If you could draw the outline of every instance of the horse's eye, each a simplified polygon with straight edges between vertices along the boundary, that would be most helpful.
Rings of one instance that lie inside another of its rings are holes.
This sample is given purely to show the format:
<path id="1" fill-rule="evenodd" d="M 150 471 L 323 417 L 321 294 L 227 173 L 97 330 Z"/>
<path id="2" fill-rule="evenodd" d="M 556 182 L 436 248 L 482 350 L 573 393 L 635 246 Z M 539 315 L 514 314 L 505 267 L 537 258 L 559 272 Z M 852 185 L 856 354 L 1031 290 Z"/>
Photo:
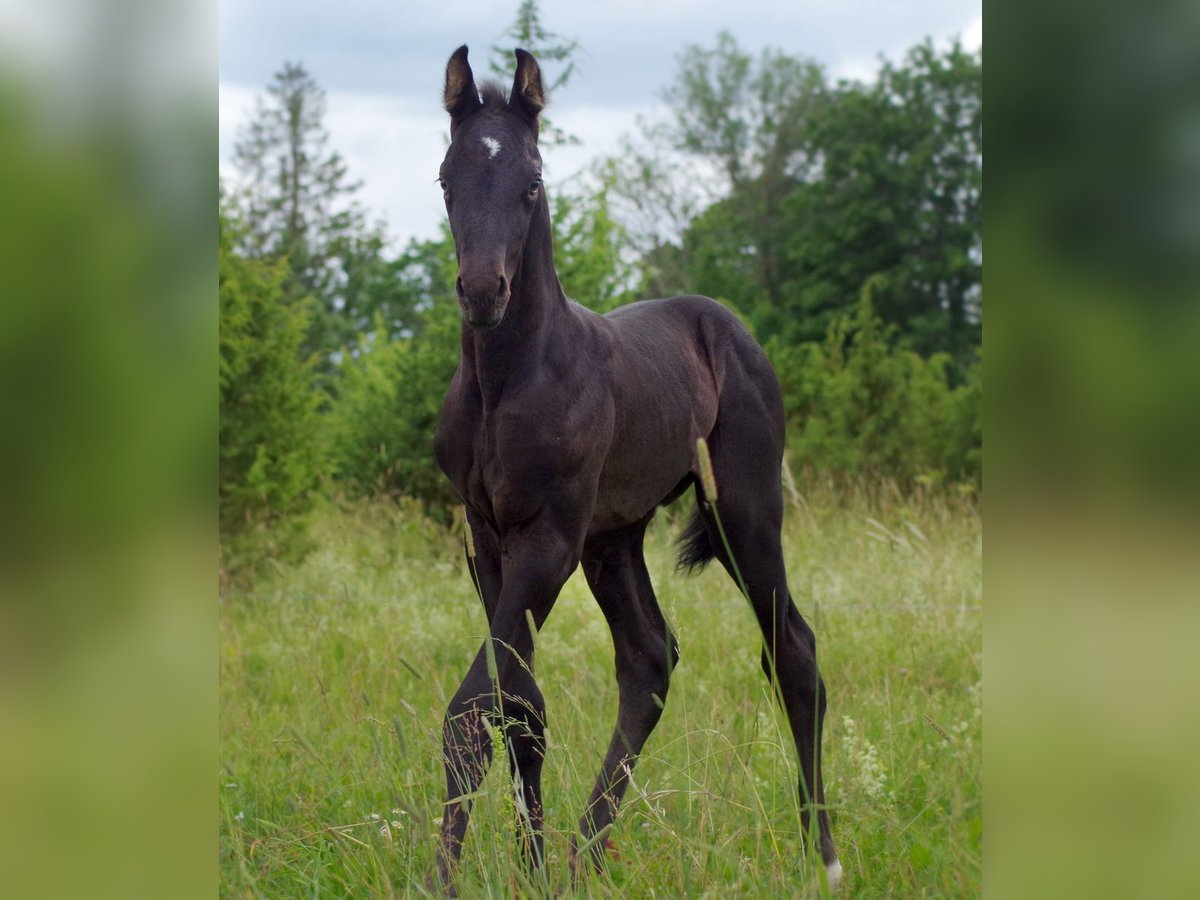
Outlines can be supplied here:
<path id="1" fill-rule="evenodd" d="M 541 179 L 534 179 L 531 183 L 528 189 L 528 193 L 530 197 L 536 197 L 537 194 L 542 185 Z"/>

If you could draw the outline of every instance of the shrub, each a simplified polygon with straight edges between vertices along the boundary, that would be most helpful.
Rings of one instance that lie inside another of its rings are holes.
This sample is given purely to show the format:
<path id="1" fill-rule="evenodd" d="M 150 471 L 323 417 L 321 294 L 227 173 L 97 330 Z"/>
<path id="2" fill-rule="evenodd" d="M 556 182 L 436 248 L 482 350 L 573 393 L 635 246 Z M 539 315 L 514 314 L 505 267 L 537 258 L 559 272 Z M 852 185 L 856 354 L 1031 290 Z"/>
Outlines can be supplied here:
<path id="1" fill-rule="evenodd" d="M 438 517 L 457 502 L 452 488 L 434 461 L 433 441 L 441 406 L 459 358 L 459 330 L 457 310 L 452 303 L 432 307 L 427 311 L 420 331 L 416 336 L 387 340 L 380 325 L 361 353 L 345 361 L 341 370 L 339 396 L 331 412 L 329 432 L 331 461 L 341 485 L 350 495 L 405 495 L 421 500 Z"/>
<path id="2" fill-rule="evenodd" d="M 836 477 L 887 477 L 911 487 L 915 482 L 950 479 L 978 483 L 982 476 L 982 376 L 978 363 L 970 371 L 966 384 L 951 385 L 952 360 L 946 354 L 935 354 L 927 360 L 892 341 L 894 328 L 884 326 L 872 309 L 869 283 L 855 311 L 834 321 L 823 344 L 807 343 L 789 347 L 775 340 L 767 346 L 783 385 L 792 456 L 803 466 Z"/>
<path id="3" fill-rule="evenodd" d="M 236 253 L 237 225 L 222 216 L 219 233 L 219 515 L 223 536 L 301 514 L 310 508 L 325 468 L 317 441 L 320 430 L 319 410 L 324 396 L 313 384 L 313 361 L 300 352 L 312 315 L 306 302 L 289 303 L 284 300 L 282 286 L 287 271 L 286 262 L 247 258 Z"/>

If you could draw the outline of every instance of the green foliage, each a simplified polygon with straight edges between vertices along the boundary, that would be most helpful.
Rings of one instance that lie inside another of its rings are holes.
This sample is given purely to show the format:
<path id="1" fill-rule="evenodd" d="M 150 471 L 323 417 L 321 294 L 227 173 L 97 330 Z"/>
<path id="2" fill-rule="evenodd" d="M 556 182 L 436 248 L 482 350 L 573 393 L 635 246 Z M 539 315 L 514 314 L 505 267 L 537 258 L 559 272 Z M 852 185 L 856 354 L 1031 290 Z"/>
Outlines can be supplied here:
<path id="1" fill-rule="evenodd" d="M 776 309 L 769 299 L 770 288 L 763 280 L 763 261 L 757 245 L 748 243 L 745 211 L 733 198 L 715 202 L 693 219 L 683 237 L 683 256 L 687 261 L 689 290 L 718 298 L 744 315 L 754 315 L 763 308 Z M 762 327 L 762 316 L 755 320 L 756 331 L 761 334 L 774 334 L 776 330 Z"/>
<path id="2" fill-rule="evenodd" d="M 691 45 L 679 56 L 680 66 L 676 81 L 663 92 L 675 119 L 666 133 L 677 149 L 713 163 L 724 176 L 727 188 L 738 189 L 758 182 L 762 200 L 769 200 L 767 189 L 804 172 L 805 127 L 825 89 L 823 72 L 815 63 L 768 48 L 755 60 L 743 51 L 729 32 L 720 32 L 712 49 Z"/>
<path id="3" fill-rule="evenodd" d="M 377 324 L 374 341 L 341 367 L 338 400 L 332 411 L 329 424 L 331 458 L 343 488 L 353 494 L 417 497 L 442 516 L 456 501 L 452 488 L 433 460 L 433 439 L 443 399 L 458 361 L 460 325 L 457 308 L 452 301 L 431 307 L 422 321 L 419 336 L 389 340 L 381 322 Z"/>
<path id="4" fill-rule="evenodd" d="M 712 49 L 689 45 L 681 55 L 677 78 L 664 92 L 672 119 L 646 131 L 651 149 L 640 151 L 628 146 L 614 166 L 622 174 L 616 189 L 643 233 L 634 238 L 641 248 L 647 292 L 658 297 L 694 291 L 718 297 L 749 313 L 762 301 L 778 307 L 782 300 L 791 225 L 784 218 L 784 200 L 797 181 L 808 177 L 813 165 L 807 144 L 807 123 L 825 94 L 824 74 L 816 64 L 768 48 L 756 60 L 741 50 L 730 34 L 722 31 Z M 677 172 L 679 155 L 691 163 L 686 173 Z M 715 196 L 698 189 L 699 184 L 716 185 Z M 676 234 L 663 234 L 663 222 L 670 223 Z"/>
<path id="5" fill-rule="evenodd" d="M 338 391 L 329 413 L 324 445 L 341 491 L 353 496 L 378 494 L 416 498 L 441 516 L 456 502 L 451 488 L 433 460 L 433 439 L 441 405 L 459 358 L 460 336 L 459 314 L 451 290 L 456 268 L 453 241 L 445 227 L 438 240 L 411 242 L 393 265 L 396 292 L 405 296 L 412 314 L 402 321 L 387 321 L 380 311 L 361 333 L 356 351 L 346 354 L 337 370 Z"/>
<path id="6" fill-rule="evenodd" d="M 873 278 L 877 314 L 897 328 L 897 336 L 923 355 L 950 353 L 955 378 L 962 377 L 982 336 L 982 58 L 955 47 L 940 53 L 928 42 L 915 47 L 900 65 L 884 64 L 874 82 L 828 85 L 818 65 L 769 49 L 756 59 L 742 51 L 731 36 L 722 32 L 713 48 L 688 47 L 674 82 L 665 92 L 673 120 L 647 133 L 649 141 L 686 154 L 697 166 L 693 180 L 714 181 L 708 173 L 719 172 L 721 188 L 669 238 L 645 240 L 642 267 L 649 292 L 658 295 L 692 291 L 719 297 L 748 316 L 761 340 L 777 336 L 790 343 L 821 340 L 835 319 L 853 308 L 864 283 Z M 616 191 L 645 221 L 678 220 L 671 208 L 678 202 L 646 192 L 647 185 L 661 179 L 687 191 L 667 170 L 669 156 L 645 154 L 632 165 L 613 164 L 622 177 Z M 663 216 L 647 215 L 647 203 L 663 207 Z"/>
<path id="7" fill-rule="evenodd" d="M 982 66 L 980 58 L 955 46 L 940 54 L 928 41 L 912 49 L 900 66 L 885 63 L 873 84 L 842 83 L 810 123 L 809 142 L 821 162 L 820 176 L 803 182 L 787 195 L 783 213 L 789 233 L 787 303 L 800 327 L 783 328 L 794 337 L 811 338 L 813 327 L 824 327 L 872 277 L 876 311 L 922 354 L 949 352 L 956 366 L 964 369 L 981 340 L 982 294 Z"/>
<path id="8" fill-rule="evenodd" d="M 856 311 L 833 322 L 823 344 L 807 343 L 793 347 L 776 340 L 767 346 L 783 384 L 789 425 L 789 449 L 795 462 L 823 474 L 845 478 L 891 478 L 909 487 L 949 480 L 978 484 L 982 476 L 982 381 L 978 364 L 966 384 L 951 386 L 949 356 L 939 353 L 928 359 L 891 341 L 896 327 L 885 325 L 873 311 L 871 283 L 864 290 Z"/>
<path id="9" fill-rule="evenodd" d="M 303 65 L 285 62 L 268 87 L 266 99 L 259 98 L 254 117 L 244 124 L 233 158 L 242 178 L 233 198 L 247 227 L 238 247 L 246 254 L 264 259 L 287 261 L 283 290 L 288 299 L 308 298 L 313 305 L 304 349 L 316 355 L 317 365 L 328 375 L 338 354 L 355 346 L 360 334 L 368 329 L 378 312 L 395 331 L 410 325 L 413 311 L 404 292 L 397 289 L 396 263 L 385 256 L 386 240 L 381 224 L 368 224 L 366 214 L 355 198 L 362 183 L 350 180 L 348 167 L 341 155 L 330 147 L 330 136 L 324 124 L 325 93 Z"/>
<path id="10" fill-rule="evenodd" d="M 597 189 L 572 194 L 563 191 L 552 198 L 552 226 L 555 251 L 555 266 L 564 289 L 573 299 L 599 312 L 606 312 L 631 299 L 630 286 L 634 279 L 632 267 L 623 259 L 624 231 L 611 215 L 608 184 L 602 183 Z"/>
<path id="11" fill-rule="evenodd" d="M 223 533 L 244 531 L 255 525 L 277 524 L 281 518 L 293 518 L 309 508 L 326 464 L 313 437 L 320 432 L 319 408 L 325 396 L 313 386 L 313 360 L 301 353 L 312 309 L 308 302 L 286 300 L 282 286 L 287 274 L 284 263 L 244 257 L 234 249 L 243 233 L 240 224 L 221 213 L 219 231 L 219 388 L 219 510 Z"/>

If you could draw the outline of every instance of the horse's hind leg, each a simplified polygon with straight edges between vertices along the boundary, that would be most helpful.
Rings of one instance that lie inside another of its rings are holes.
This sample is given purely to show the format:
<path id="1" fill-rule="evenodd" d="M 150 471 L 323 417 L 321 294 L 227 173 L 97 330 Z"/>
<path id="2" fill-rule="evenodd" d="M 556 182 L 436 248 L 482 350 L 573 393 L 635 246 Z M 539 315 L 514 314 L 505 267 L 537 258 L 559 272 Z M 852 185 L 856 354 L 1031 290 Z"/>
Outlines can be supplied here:
<path id="1" fill-rule="evenodd" d="M 821 735 L 826 706 L 825 686 L 817 668 L 815 636 L 795 606 L 788 589 L 781 543 L 783 508 L 780 467 L 782 437 L 764 429 L 761 410 L 756 416 L 752 402 L 723 408 L 709 443 L 718 491 L 716 507 L 700 506 L 714 553 L 733 578 L 743 584 L 763 635 L 762 665 L 787 715 L 800 762 L 799 787 L 806 844 L 812 839 L 815 814 L 817 844 L 832 887 L 840 879 L 841 871 L 832 839 L 829 817 L 825 808 L 821 768 Z"/>
<path id="2" fill-rule="evenodd" d="M 589 584 L 613 634 L 619 704 L 616 726 L 587 808 L 579 824 L 579 836 L 589 848 L 592 863 L 597 869 L 603 864 L 604 842 L 596 837 L 612 823 L 643 745 L 658 721 L 667 695 L 671 670 L 678 659 L 678 646 L 659 609 L 644 560 L 642 542 L 647 520 L 626 529 L 591 540 L 584 549 L 583 568 Z M 572 867 L 576 869 L 581 862 L 572 853 Z"/>

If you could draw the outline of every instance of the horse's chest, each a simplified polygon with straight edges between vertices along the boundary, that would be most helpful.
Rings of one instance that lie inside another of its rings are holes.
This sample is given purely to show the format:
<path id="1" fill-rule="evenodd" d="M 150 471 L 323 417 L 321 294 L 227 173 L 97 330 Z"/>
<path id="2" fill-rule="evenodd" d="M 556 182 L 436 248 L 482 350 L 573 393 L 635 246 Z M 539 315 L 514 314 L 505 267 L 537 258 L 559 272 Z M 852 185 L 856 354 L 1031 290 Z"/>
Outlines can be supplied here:
<path id="1" fill-rule="evenodd" d="M 466 504 L 496 524 L 527 519 L 537 511 L 549 486 L 555 483 L 563 438 L 549 431 L 504 421 L 502 417 L 489 417 L 453 412 L 448 416 L 445 410 L 436 445 L 438 462 Z"/>
<path id="2" fill-rule="evenodd" d="M 477 507 L 477 501 L 486 497 L 486 477 L 481 465 L 487 456 L 487 438 L 481 416 L 468 405 L 448 400 L 442 412 L 435 440 L 435 456 L 439 466 L 453 484 L 463 501 Z"/>

